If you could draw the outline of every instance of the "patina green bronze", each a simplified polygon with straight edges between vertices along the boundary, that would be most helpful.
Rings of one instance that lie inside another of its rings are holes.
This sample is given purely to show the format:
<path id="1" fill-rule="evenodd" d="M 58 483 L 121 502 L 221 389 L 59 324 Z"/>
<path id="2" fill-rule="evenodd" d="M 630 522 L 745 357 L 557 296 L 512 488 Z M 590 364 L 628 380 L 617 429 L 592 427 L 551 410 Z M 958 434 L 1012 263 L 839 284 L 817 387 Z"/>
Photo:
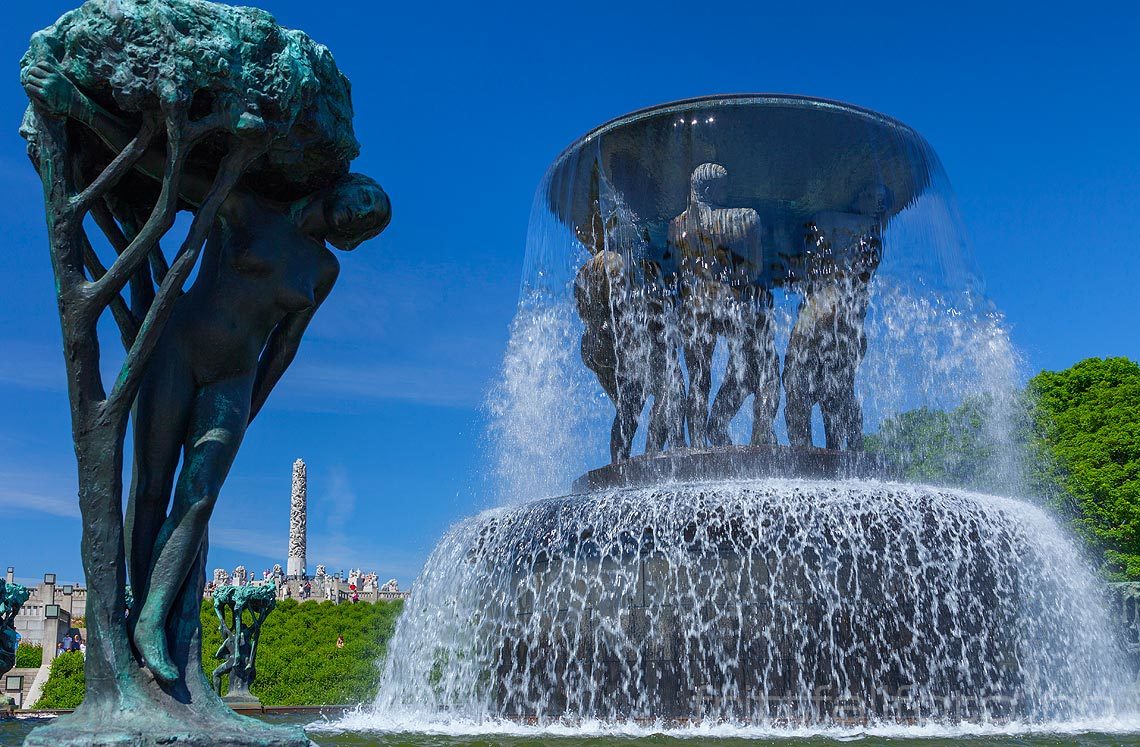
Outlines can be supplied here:
<path id="1" fill-rule="evenodd" d="M 19 637 L 14 626 L 14 619 L 30 596 L 29 589 L 19 584 L 9 584 L 0 578 L 0 675 L 5 674 L 15 666 Z"/>
<path id="2" fill-rule="evenodd" d="M 215 656 L 223 661 L 212 673 L 215 690 L 221 695 L 223 676 L 229 675 L 228 691 L 223 700 L 234 707 L 260 707 L 260 701 L 251 693 L 250 688 L 256 676 L 255 664 L 261 628 L 269 614 L 275 608 L 277 588 L 274 583 L 263 586 L 220 586 L 213 591 L 213 603 L 223 641 Z M 244 613 L 248 613 L 249 621 L 245 619 Z"/>
<path id="3" fill-rule="evenodd" d="M 390 219 L 389 199 L 375 181 L 347 170 L 357 151 L 349 86 L 327 49 L 300 32 L 281 28 L 265 12 L 191 0 L 92 0 L 34 36 L 21 64 L 21 79 L 31 102 L 21 129 L 43 183 L 50 249 L 62 329 L 78 471 L 88 603 L 87 697 L 79 710 L 32 733 L 28 745 L 95 744 L 308 744 L 303 733 L 237 717 L 222 703 L 202 671 L 199 616 L 210 516 L 247 427 L 295 356 L 304 330 L 336 280 L 340 265 L 328 245 L 347 251 L 382 231 Z M 125 351 L 119 373 L 108 388 L 101 377 L 97 321 L 106 313 L 115 321 Z M 170 234 L 178 210 L 194 216 L 176 251 L 168 254 L 159 242 Z M 123 516 L 124 435 L 129 422 L 133 430 L 132 479 Z M 97 226 L 101 241 L 91 241 L 87 226 Z M 125 616 L 127 580 L 134 596 Z"/>

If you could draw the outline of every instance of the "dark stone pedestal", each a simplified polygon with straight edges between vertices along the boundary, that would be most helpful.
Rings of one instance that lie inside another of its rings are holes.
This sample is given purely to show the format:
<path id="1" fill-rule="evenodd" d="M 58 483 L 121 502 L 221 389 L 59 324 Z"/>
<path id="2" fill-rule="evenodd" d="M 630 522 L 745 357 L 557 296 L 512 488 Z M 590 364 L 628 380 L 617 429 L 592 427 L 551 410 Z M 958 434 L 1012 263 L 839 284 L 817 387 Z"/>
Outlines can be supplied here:
<path id="1" fill-rule="evenodd" d="M 247 714 L 252 713 L 261 713 L 264 709 L 263 705 L 257 697 L 247 692 L 243 693 L 232 693 L 222 697 L 223 702 L 229 706 L 235 711 Z"/>
<path id="2" fill-rule="evenodd" d="M 832 479 L 860 478 L 865 479 L 888 479 L 892 477 L 883 460 L 876 455 L 859 452 L 773 445 L 769 446 L 731 446 L 708 449 L 680 449 L 653 455 L 642 455 L 587 472 L 573 483 L 572 492 L 577 493 L 617 488 L 650 486 L 676 482 L 760 479 L 765 478 Z"/>

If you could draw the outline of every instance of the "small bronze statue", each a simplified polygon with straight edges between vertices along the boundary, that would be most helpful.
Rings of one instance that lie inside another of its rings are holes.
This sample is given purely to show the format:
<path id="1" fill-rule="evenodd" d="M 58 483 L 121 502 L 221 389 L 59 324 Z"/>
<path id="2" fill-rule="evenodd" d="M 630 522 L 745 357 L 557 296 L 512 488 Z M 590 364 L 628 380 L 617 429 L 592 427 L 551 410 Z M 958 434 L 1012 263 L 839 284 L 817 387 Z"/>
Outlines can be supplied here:
<path id="1" fill-rule="evenodd" d="M 680 289 L 685 361 L 690 377 L 686 411 L 690 447 L 703 447 L 711 442 L 709 428 L 709 401 L 712 383 L 712 360 L 718 335 L 735 335 L 738 341 L 745 337 L 744 328 L 755 326 L 749 302 L 740 303 L 742 293 L 750 283 L 754 268 L 761 265 L 761 225 L 758 213 L 750 208 L 727 208 L 728 171 L 717 163 L 703 163 L 691 173 L 689 203 L 685 211 L 669 222 L 668 243 L 680 258 Z M 750 364 L 742 358 L 749 354 L 744 345 L 730 345 L 730 369 L 739 381 L 730 385 L 718 407 L 715 440 L 719 442 L 727 439 L 727 424 L 747 395 L 748 386 L 742 383 Z"/>
<path id="2" fill-rule="evenodd" d="M 9 584 L 0 578 L 0 675 L 4 674 L 15 666 L 19 641 L 19 636 L 14 627 L 14 619 L 30 596 L 29 589 L 19 584 Z"/>
<path id="3" fill-rule="evenodd" d="M 228 690 L 225 701 L 236 704 L 257 703 L 257 698 L 251 694 L 250 688 L 256 676 L 255 664 L 261 629 L 270 612 L 275 608 L 277 588 L 274 583 L 261 586 L 220 586 L 213 591 L 213 604 L 223 641 L 214 657 L 224 660 L 212 673 L 212 679 L 216 693 L 222 695 L 222 676 L 229 675 Z M 252 622 L 247 625 L 243 618 L 243 613 L 248 611 Z"/>

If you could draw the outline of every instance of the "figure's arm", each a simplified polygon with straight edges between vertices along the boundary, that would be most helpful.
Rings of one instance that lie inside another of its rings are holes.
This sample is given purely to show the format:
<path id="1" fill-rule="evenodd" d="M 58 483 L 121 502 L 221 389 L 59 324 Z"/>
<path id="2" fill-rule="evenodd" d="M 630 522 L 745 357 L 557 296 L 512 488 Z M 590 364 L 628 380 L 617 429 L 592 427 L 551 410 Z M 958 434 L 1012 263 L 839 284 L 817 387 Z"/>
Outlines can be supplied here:
<path id="1" fill-rule="evenodd" d="M 23 85 L 30 99 L 49 113 L 69 117 L 84 125 L 116 154 L 122 152 L 135 137 L 135 128 L 97 104 L 61 71 L 50 63 L 40 62 L 26 70 L 23 76 Z M 211 186 L 211 179 L 187 169 L 183 173 L 180 183 L 179 197 L 196 208 L 203 202 Z M 165 168 L 165 148 L 152 146 L 144 153 L 135 166 L 137 171 L 159 182 L 163 180 Z"/>
<path id="2" fill-rule="evenodd" d="M 264 405 L 273 389 L 296 356 L 302 337 L 316 310 L 315 306 L 307 310 L 290 314 L 283 319 L 273 331 L 260 358 L 253 390 L 249 419 L 251 423 Z"/>
<path id="3" fill-rule="evenodd" d="M 269 395 L 294 359 L 305 331 L 316 311 L 330 293 L 339 271 L 338 268 L 315 292 L 313 306 L 305 310 L 292 313 L 285 317 L 272 332 L 259 361 L 252 397 L 249 421 L 253 421 L 267 400 Z"/>

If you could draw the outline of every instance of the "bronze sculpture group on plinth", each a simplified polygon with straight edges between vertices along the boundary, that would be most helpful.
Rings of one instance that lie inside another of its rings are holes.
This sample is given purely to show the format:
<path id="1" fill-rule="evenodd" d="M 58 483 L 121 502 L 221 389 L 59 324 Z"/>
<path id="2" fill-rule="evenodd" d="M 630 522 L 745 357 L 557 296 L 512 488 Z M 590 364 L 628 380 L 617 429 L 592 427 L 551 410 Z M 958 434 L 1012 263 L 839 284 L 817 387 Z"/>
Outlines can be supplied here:
<path id="1" fill-rule="evenodd" d="M 83 528 L 83 560 L 88 582 L 87 698 L 75 713 L 34 731 L 27 744 L 155 743 L 177 737 L 180 744 L 308 744 L 300 729 L 267 726 L 237 716 L 219 700 L 201 666 L 200 619 L 208 522 L 245 431 L 294 357 L 305 329 L 336 281 L 340 265 L 328 245 L 347 251 L 383 231 L 390 219 L 389 199 L 374 180 L 347 170 L 360 148 L 353 134 L 350 89 L 328 50 L 300 32 L 283 29 L 265 12 L 193 0 L 92 0 L 34 36 L 21 65 L 21 78 L 31 103 L 21 130 L 43 185 L 69 386 Z M 109 391 L 102 380 L 97 322 L 106 312 L 114 319 L 126 353 Z M 177 251 L 169 255 L 161 246 L 181 210 L 194 217 Z M 133 434 L 132 478 L 123 515 L 124 436 L 129 421 Z M 98 228 L 98 242 L 88 235 L 87 218 Z M 128 581 L 134 602 L 124 617 Z"/>

